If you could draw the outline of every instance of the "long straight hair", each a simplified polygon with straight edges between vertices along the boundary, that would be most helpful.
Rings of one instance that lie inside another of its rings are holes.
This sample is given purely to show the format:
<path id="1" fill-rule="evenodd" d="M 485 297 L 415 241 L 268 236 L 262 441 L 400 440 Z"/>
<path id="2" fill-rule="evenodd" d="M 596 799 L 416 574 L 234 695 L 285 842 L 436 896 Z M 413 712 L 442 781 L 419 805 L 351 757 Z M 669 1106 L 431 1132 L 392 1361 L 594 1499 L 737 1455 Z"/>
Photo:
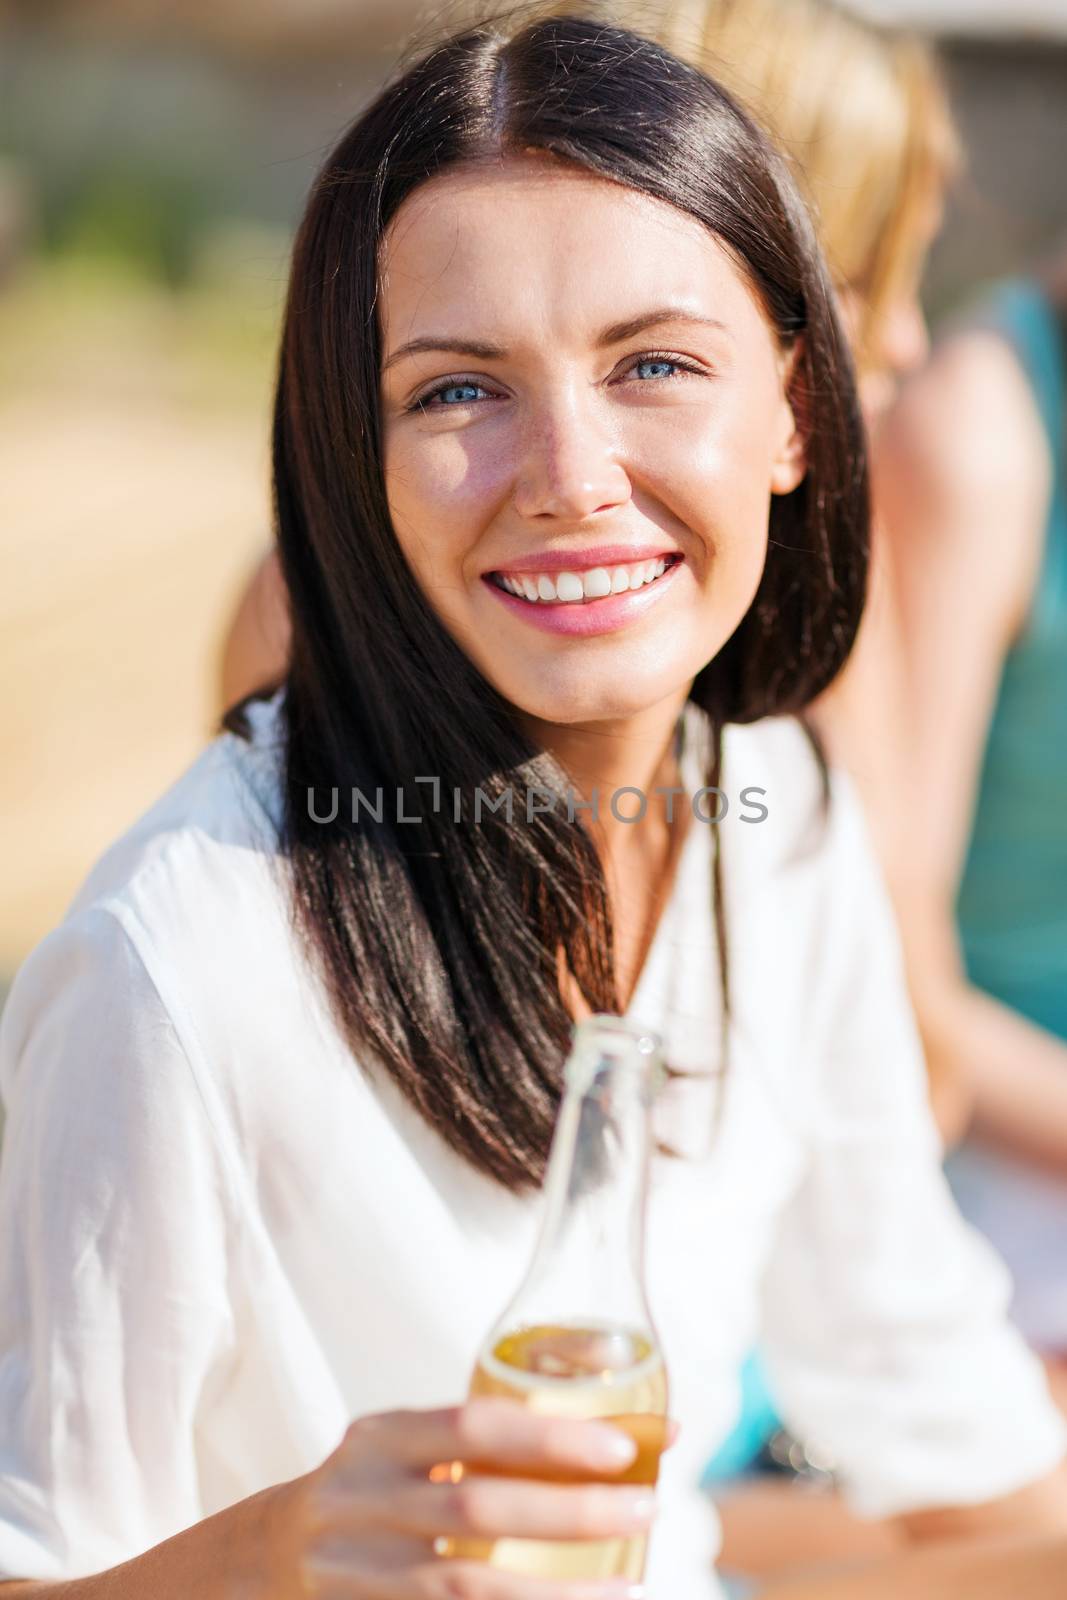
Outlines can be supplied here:
<path id="1" fill-rule="evenodd" d="M 391 525 L 385 489 L 380 404 L 379 256 L 383 232 L 418 186 L 455 166 L 531 151 L 654 197 L 697 219 L 727 248 L 746 275 L 784 349 L 801 337 L 792 390 L 808 436 L 808 474 L 793 494 L 774 498 L 765 571 L 753 604 L 728 642 L 696 677 L 690 696 L 709 716 L 714 734 L 708 783 L 719 780 L 724 723 L 802 711 L 842 666 L 859 624 L 867 565 L 867 475 L 851 365 L 808 216 L 783 165 L 758 129 L 719 86 L 654 43 L 626 30 L 560 16 L 516 28 L 476 25 L 435 46 L 378 96 L 342 137 L 315 181 L 295 246 L 277 382 L 273 445 L 277 539 L 293 617 L 285 711 L 284 832 L 296 925 L 344 1034 L 364 1068 L 384 1074 L 457 1152 L 483 1173 L 519 1189 L 542 1179 L 559 1100 L 571 1019 L 560 994 L 560 956 L 594 1011 L 618 1013 L 611 911 L 603 867 L 590 833 L 561 806 L 510 825 L 501 812 L 457 823 L 449 796 L 538 786 L 560 794 L 567 780 L 556 761 L 522 734 L 513 709 L 485 680 L 439 622 L 407 566 Z M 390 796 L 379 821 L 341 805 L 329 823 L 312 817 L 308 790 Z M 717 829 L 715 896 L 723 990 L 728 986 Z"/>

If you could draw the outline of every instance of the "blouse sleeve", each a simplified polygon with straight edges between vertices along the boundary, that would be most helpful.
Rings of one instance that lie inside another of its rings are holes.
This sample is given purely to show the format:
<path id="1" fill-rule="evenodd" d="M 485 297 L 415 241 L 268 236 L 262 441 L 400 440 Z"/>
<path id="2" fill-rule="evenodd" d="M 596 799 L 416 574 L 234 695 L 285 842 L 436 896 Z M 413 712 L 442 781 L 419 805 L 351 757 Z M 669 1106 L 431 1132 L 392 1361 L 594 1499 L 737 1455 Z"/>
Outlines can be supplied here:
<path id="1" fill-rule="evenodd" d="M 228 1203 L 209 1122 L 174 1027 L 130 938 L 112 912 L 94 906 L 73 916 L 35 950 L 16 978 L 0 1029 L 0 1087 L 6 1115 L 0 1170 L 0 1578 L 57 1579 L 80 1576 L 119 1564 L 202 1518 L 197 1465 L 197 1420 L 201 1393 L 233 1341 L 227 1287 Z"/>
<path id="2" fill-rule="evenodd" d="M 991 1247 L 960 1218 L 942 1174 L 940 1140 L 929 1109 L 923 1056 L 905 985 L 900 948 L 888 898 L 873 860 L 857 801 L 846 779 L 834 779 L 820 939 L 829 978 L 812 1001 L 812 1038 L 818 1042 L 809 1099 L 808 1162 L 775 1248 L 765 1286 L 765 1354 L 770 1379 L 784 1419 L 796 1434 L 834 1463 L 851 1506 L 862 1515 L 881 1517 L 932 1507 L 982 1503 L 1013 1491 L 1053 1470 L 1067 1449 L 1065 1429 L 1050 1400 L 1040 1364 L 1009 1323 L 1010 1279 Z"/>

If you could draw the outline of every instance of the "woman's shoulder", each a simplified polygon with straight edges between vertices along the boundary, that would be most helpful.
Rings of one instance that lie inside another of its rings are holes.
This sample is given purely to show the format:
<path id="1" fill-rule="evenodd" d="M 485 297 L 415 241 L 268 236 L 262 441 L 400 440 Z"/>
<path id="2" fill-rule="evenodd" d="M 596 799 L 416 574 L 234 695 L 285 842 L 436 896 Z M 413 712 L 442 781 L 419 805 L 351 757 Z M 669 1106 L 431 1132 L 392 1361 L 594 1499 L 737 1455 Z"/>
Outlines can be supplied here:
<path id="1" fill-rule="evenodd" d="M 23 1063 L 45 1050 L 62 1073 L 98 1072 L 108 1087 L 123 1069 L 136 1080 L 148 1074 L 154 1088 L 183 1081 L 182 1059 L 208 1098 L 239 1098 L 249 1077 L 270 1080 L 273 1061 L 290 1055 L 300 1037 L 307 1043 L 313 1000 L 293 930 L 283 855 L 278 846 L 281 800 L 280 706 L 278 700 L 255 707 L 249 741 L 228 732 L 213 740 L 168 790 L 104 853 L 86 879 L 59 925 L 33 949 L 15 976 L 0 1027 L 0 1094 L 10 1089 Z"/>
<path id="2" fill-rule="evenodd" d="M 826 762 L 815 736 L 797 716 L 774 716 L 746 725 L 729 724 L 724 731 L 720 794 L 701 803 L 702 816 L 717 807 L 720 819 L 715 828 L 720 846 L 727 908 L 739 935 L 755 926 L 764 940 L 768 929 L 791 929 L 790 940 L 800 939 L 812 954 L 835 943 L 840 933 L 839 909 L 861 894 L 864 911 L 880 915 L 884 889 L 857 791 L 846 770 Z M 704 713 L 693 707 L 687 713 L 683 778 L 690 794 L 706 782 L 712 729 Z"/>
<path id="3" fill-rule="evenodd" d="M 784 823 L 791 818 L 799 825 L 819 808 L 824 793 L 823 766 L 818 744 L 799 716 L 768 716 L 750 724 L 729 724 L 724 732 L 723 753 L 724 775 L 732 793 L 740 795 L 746 790 L 764 789 L 768 813 Z"/>
<path id="4" fill-rule="evenodd" d="M 827 762 L 815 737 L 797 716 L 784 716 L 727 728 L 724 738 L 723 784 L 731 807 L 719 830 L 727 908 L 738 949 L 751 939 L 764 978 L 777 965 L 783 974 L 803 969 L 809 997 L 834 989 L 854 950 L 869 937 L 894 939 L 888 893 L 856 786 L 846 769 Z"/>
<path id="5" fill-rule="evenodd" d="M 281 692 L 271 700 L 252 706 L 247 740 L 227 731 L 216 736 L 160 797 L 104 851 L 87 875 L 68 909 L 67 918 L 93 906 L 119 903 L 147 911 L 151 905 L 172 902 L 175 897 L 217 899 L 236 878 L 260 875 L 264 864 L 277 857 L 281 818 L 282 762 Z"/>
<path id="6" fill-rule="evenodd" d="M 716 804 L 726 857 L 748 862 L 764 876 L 776 877 L 792 865 L 822 856 L 832 839 L 826 831 L 838 800 L 847 808 L 851 801 L 846 778 L 826 766 L 815 738 L 797 716 L 773 716 L 748 724 L 728 724 L 723 731 L 720 789 Z M 711 738 L 710 721 L 697 707 L 687 710 L 688 786 L 694 788 L 708 780 L 699 774 L 706 772 Z"/>
<path id="7" fill-rule="evenodd" d="M 28 1016 L 46 1002 L 49 989 L 89 981 L 116 995 L 123 965 L 116 950 L 128 952 L 170 1016 L 218 998 L 221 1008 L 227 994 L 263 984 L 288 956 L 289 930 L 283 859 L 278 847 L 281 812 L 281 748 L 280 698 L 256 706 L 248 741 L 227 732 L 212 740 L 179 778 L 99 858 L 76 893 L 59 925 L 36 947 L 18 972 L 6 1007 L 16 1016 L 30 999 Z"/>

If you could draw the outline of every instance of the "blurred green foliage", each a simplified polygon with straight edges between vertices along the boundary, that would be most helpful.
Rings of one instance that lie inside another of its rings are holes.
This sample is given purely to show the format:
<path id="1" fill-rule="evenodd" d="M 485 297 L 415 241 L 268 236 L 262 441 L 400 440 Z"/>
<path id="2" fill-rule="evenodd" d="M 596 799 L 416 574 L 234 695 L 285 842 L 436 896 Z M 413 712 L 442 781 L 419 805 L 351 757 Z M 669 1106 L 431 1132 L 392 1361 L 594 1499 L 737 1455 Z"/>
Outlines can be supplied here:
<path id="1" fill-rule="evenodd" d="M 204 186 L 191 175 L 127 164 L 94 171 L 78 190 L 68 208 L 54 217 L 43 241 L 55 252 L 102 257 L 133 267 L 175 289 L 187 286 L 195 273 L 198 241 L 209 224 L 211 208 Z"/>
<path id="2" fill-rule="evenodd" d="M 317 164 L 367 96 L 372 68 L 360 59 L 307 63 L 247 61 L 172 42 L 92 37 L 29 27 L 9 33 L 0 52 L 0 165 L 6 163 L 24 179 L 31 205 L 24 250 L 54 258 L 77 257 L 104 263 L 177 291 L 189 287 L 217 259 L 216 238 L 235 229 L 265 229 L 277 237 L 290 235 Z"/>

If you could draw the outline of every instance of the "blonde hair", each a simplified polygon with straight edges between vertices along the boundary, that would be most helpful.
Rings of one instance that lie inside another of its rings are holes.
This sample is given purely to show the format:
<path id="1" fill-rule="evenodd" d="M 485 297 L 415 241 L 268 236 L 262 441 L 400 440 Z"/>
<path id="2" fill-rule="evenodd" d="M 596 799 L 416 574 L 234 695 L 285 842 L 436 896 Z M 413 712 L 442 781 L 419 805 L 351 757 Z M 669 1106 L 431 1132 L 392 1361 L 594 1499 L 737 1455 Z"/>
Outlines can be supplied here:
<path id="1" fill-rule="evenodd" d="M 785 151 L 814 212 L 823 248 L 838 288 L 852 290 L 861 306 L 855 356 L 861 369 L 878 366 L 876 330 L 881 315 L 894 299 L 915 289 L 927 240 L 924 219 L 932 201 L 961 165 L 961 153 L 937 63 L 929 46 L 917 35 L 866 21 L 829 0 L 659 0 L 654 4 L 558 2 L 546 9 L 611 16 L 656 38 L 677 55 L 708 72 L 740 100 Z"/>

